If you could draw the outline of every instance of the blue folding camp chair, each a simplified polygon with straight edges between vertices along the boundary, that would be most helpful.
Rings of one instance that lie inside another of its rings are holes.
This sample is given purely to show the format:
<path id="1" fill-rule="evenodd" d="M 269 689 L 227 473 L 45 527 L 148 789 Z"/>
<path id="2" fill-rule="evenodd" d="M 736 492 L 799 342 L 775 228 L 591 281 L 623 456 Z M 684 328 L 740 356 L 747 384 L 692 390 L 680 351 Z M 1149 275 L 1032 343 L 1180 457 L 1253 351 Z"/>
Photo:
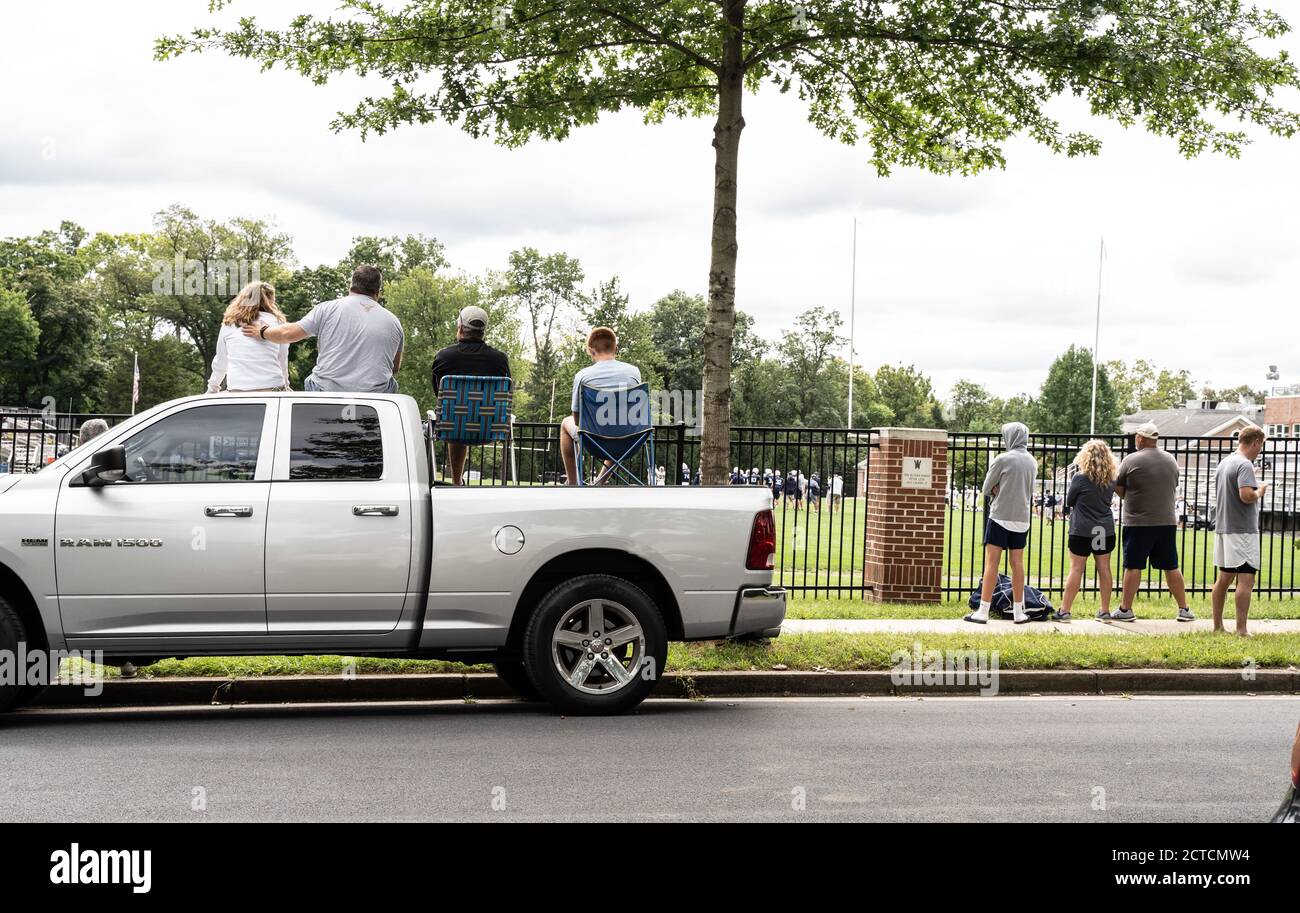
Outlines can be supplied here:
<path id="1" fill-rule="evenodd" d="M 634 387 L 598 388 L 582 384 L 579 389 L 578 441 L 576 449 L 578 484 L 585 484 L 584 453 L 588 452 L 600 462 L 608 461 L 610 465 L 602 469 L 596 477 L 597 485 L 614 476 L 634 485 L 655 485 L 654 436 L 648 382 Z M 628 467 L 628 462 L 641 453 L 646 454 L 644 480 Z"/>
<path id="2" fill-rule="evenodd" d="M 481 445 L 499 441 L 508 441 L 512 481 L 517 481 L 514 451 L 511 378 L 493 376 L 449 375 L 442 377 L 438 393 L 439 407 L 437 426 L 437 439 L 445 442 L 472 445 Z"/>

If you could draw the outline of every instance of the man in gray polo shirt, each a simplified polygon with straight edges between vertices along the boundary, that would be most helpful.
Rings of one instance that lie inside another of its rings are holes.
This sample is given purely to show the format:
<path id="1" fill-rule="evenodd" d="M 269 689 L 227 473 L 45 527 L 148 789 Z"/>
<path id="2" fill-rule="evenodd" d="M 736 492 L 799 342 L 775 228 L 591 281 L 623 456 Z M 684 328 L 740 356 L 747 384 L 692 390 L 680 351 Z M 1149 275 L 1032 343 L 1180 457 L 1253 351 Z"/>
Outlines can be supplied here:
<path id="1" fill-rule="evenodd" d="M 364 265 L 354 269 L 348 297 L 318 304 L 298 322 L 275 326 L 264 324 L 242 327 L 244 335 L 286 345 L 316 335 L 318 342 L 317 360 L 313 372 L 303 383 L 307 391 L 371 393 L 397 393 L 398 387 L 395 375 L 400 368 L 405 337 L 400 321 L 378 302 L 383 277 L 377 267 Z"/>
<path id="2" fill-rule="evenodd" d="M 1262 451 L 1266 437 L 1263 429 L 1252 427 L 1240 432 L 1237 451 L 1221 461 L 1216 471 L 1216 501 L 1214 558 L 1218 573 L 1212 596 L 1214 631 L 1223 632 L 1223 614 L 1228 589 L 1236 580 L 1235 609 L 1237 634 L 1247 636 L 1247 620 L 1253 588 L 1260 565 L 1259 504 L 1270 484 L 1257 480 L 1253 464 Z"/>

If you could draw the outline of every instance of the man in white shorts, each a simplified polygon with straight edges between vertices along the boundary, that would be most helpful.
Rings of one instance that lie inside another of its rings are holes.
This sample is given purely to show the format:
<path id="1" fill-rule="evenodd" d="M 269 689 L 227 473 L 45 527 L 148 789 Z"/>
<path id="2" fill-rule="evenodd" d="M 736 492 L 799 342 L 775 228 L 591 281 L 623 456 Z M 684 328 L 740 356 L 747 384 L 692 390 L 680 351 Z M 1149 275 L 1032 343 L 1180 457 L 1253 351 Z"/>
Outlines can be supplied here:
<path id="1" fill-rule="evenodd" d="M 1252 427 L 1240 432 L 1237 450 L 1220 462 L 1216 472 L 1216 520 L 1214 558 L 1218 573 L 1212 596 L 1213 624 L 1215 632 L 1224 632 L 1223 615 L 1228 589 L 1236 580 L 1235 603 L 1237 635 L 1247 636 L 1247 618 L 1256 577 L 1261 564 L 1260 551 L 1259 505 L 1271 483 L 1257 481 L 1253 463 L 1262 451 L 1266 437 L 1263 429 Z"/>

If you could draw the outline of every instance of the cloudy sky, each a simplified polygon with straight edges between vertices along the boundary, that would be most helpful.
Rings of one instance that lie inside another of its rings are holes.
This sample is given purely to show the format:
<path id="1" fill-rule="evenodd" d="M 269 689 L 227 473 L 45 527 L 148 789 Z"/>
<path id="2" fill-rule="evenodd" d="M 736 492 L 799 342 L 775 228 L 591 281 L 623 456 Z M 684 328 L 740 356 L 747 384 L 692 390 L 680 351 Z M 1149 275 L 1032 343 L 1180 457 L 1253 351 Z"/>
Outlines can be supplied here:
<path id="1" fill-rule="evenodd" d="M 796 100 L 765 95 L 748 101 L 742 149 L 738 305 L 756 316 L 762 333 L 775 338 L 801 310 L 817 305 L 839 308 L 849 323 L 852 220 L 859 219 L 856 349 L 861 364 L 913 363 L 932 375 L 941 393 L 966 376 L 1002 395 L 1036 390 L 1052 358 L 1071 343 L 1092 345 L 1099 237 L 1106 236 L 1101 355 L 1189 369 L 1199 383 L 1264 385 L 1265 365 L 1278 363 L 1285 383 L 1299 383 L 1300 144 L 1263 136 L 1239 159 L 1181 160 L 1172 142 L 1098 122 L 1071 108 L 1059 109 L 1072 125 L 1086 125 L 1106 141 L 1101 158 L 1070 161 L 1025 142 L 1009 147 L 1007 170 L 974 178 L 945 178 L 904 171 L 881 180 L 868 165 L 866 150 L 829 142 L 807 123 Z M 617 273 L 640 308 L 676 287 L 700 293 L 706 288 L 712 176 L 711 123 L 700 120 L 645 127 L 635 114 L 610 118 L 561 142 L 508 151 L 442 126 L 412 127 L 366 142 L 328 130 L 333 113 L 354 105 L 359 84 L 345 81 L 318 88 L 295 76 L 212 54 L 155 64 L 152 39 L 209 21 L 206 0 L 51 0 L 0 6 L 0 33 L 13 37 L 0 60 L 0 236 L 32 233 L 71 218 L 91 230 L 146 231 L 156 210 L 178 201 L 209 217 L 261 216 L 293 236 L 302 263 L 336 261 L 355 234 L 427 233 L 442 239 L 454 266 L 470 271 L 501 267 L 509 250 L 525 245 L 576 255 L 592 281 Z M 234 6 L 273 22 L 291 13 L 332 8 L 315 0 L 261 0 Z M 1285 45 L 1300 55 L 1294 34 Z"/>

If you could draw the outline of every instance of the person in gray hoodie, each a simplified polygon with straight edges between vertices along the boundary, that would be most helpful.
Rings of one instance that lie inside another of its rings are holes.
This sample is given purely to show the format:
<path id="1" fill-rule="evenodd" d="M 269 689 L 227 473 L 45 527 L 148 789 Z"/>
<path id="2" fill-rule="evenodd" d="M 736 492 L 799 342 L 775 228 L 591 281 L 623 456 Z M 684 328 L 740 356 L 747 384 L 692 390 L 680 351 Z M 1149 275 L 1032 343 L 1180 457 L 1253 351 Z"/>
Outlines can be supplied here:
<path id="1" fill-rule="evenodd" d="M 991 462 L 983 486 L 983 496 L 992 497 L 984 539 L 985 561 L 979 609 L 965 616 L 966 621 L 979 624 L 987 624 L 1003 551 L 1008 551 L 1012 571 L 1013 623 L 1022 624 L 1029 620 L 1024 604 L 1025 573 L 1023 556 L 1030 526 L 1032 493 L 1038 470 L 1037 462 L 1027 451 L 1029 428 L 1019 421 L 1002 425 L 1001 436 L 1005 451 Z"/>

